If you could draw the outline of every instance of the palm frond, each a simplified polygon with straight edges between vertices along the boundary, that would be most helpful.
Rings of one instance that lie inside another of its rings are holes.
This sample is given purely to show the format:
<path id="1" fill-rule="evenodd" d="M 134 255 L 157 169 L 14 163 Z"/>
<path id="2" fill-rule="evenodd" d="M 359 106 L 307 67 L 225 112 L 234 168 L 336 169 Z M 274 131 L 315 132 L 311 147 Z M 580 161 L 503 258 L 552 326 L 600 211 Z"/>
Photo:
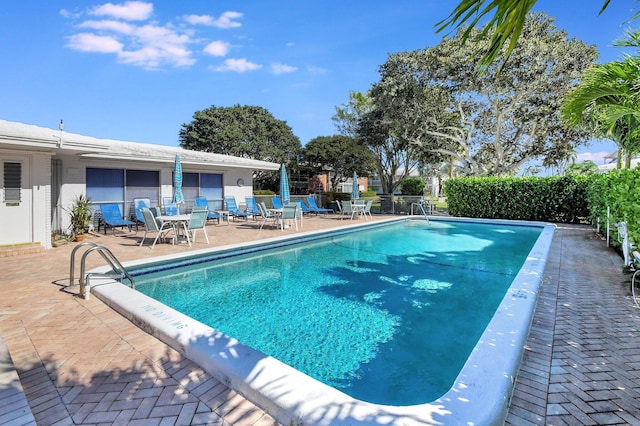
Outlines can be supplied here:
<path id="1" fill-rule="evenodd" d="M 610 0 L 605 0 L 605 1 L 600 11 L 599 10 L 599 14 L 602 14 L 608 6 L 610 2 Z"/>
<path id="2" fill-rule="evenodd" d="M 506 52 L 507 58 L 515 47 L 524 26 L 527 14 L 536 2 L 535 0 L 462 0 L 454 10 L 445 20 L 439 21 L 436 25 L 436 31 L 440 32 L 449 27 L 457 29 L 469 24 L 463 34 L 463 43 L 467 41 L 471 30 L 485 17 L 493 12 L 493 16 L 489 20 L 481 32 L 481 36 L 486 37 L 492 29 L 493 31 L 488 49 L 480 59 L 479 66 L 485 67 L 491 64 L 499 54 L 504 46 L 509 42 Z"/>
<path id="3" fill-rule="evenodd" d="M 633 47 L 640 48 L 640 30 L 627 29 L 623 38 L 614 40 L 613 46 L 622 47 Z"/>
<path id="4" fill-rule="evenodd" d="M 473 28 L 492 14 L 481 33 L 484 38 L 493 30 L 489 44 L 489 49 L 480 57 L 479 66 L 485 68 L 492 64 L 506 45 L 505 63 L 515 47 L 520 36 L 528 13 L 538 0 L 461 0 L 448 17 L 435 24 L 437 34 L 448 28 L 456 30 L 466 26 L 462 39 L 463 43 L 467 41 Z M 611 0 L 605 0 L 598 14 L 602 14 L 609 5 Z M 633 15 L 632 20 L 640 17 L 640 11 Z"/>

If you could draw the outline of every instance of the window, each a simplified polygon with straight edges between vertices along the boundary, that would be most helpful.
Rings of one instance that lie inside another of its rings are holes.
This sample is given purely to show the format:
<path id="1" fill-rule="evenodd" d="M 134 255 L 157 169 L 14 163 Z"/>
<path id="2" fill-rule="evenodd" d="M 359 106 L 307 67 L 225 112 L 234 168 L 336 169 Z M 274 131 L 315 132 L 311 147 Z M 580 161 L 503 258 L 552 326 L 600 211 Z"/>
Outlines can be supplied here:
<path id="1" fill-rule="evenodd" d="M 199 173 L 183 173 L 183 177 L 182 190 L 186 205 L 189 206 L 194 204 L 194 200 L 199 194 Z"/>
<path id="2" fill-rule="evenodd" d="M 3 173 L 4 181 L 4 203 L 21 203 L 21 189 L 22 185 L 21 178 L 21 174 L 22 164 L 18 162 L 4 162 Z"/>
<path id="3" fill-rule="evenodd" d="M 223 206 L 223 197 L 222 174 L 210 174 L 202 173 L 200 176 L 200 196 L 203 196 L 207 198 L 211 210 L 220 210 Z"/>
<path id="4" fill-rule="evenodd" d="M 160 190 L 159 171 L 137 170 L 125 170 L 125 176 L 126 184 L 125 195 L 127 207 L 124 209 L 125 216 L 135 216 L 133 200 L 137 198 L 149 198 L 151 206 L 159 206 L 159 194 Z"/>
<path id="5" fill-rule="evenodd" d="M 86 171 L 87 196 L 91 199 L 93 203 L 122 203 L 124 200 L 124 170 L 120 169 L 109 169 L 87 168 Z"/>
<path id="6" fill-rule="evenodd" d="M 119 204 L 125 216 L 133 216 L 133 199 L 138 198 L 149 198 L 152 206 L 157 206 L 161 204 L 159 199 L 160 189 L 160 173 L 156 171 L 92 168 L 86 168 L 86 192 L 96 210 L 101 203 L 115 203 Z M 222 174 L 191 173 L 183 171 L 183 193 L 187 207 L 191 206 L 195 197 L 204 195 L 209 201 L 210 208 L 221 209 L 223 195 Z"/>

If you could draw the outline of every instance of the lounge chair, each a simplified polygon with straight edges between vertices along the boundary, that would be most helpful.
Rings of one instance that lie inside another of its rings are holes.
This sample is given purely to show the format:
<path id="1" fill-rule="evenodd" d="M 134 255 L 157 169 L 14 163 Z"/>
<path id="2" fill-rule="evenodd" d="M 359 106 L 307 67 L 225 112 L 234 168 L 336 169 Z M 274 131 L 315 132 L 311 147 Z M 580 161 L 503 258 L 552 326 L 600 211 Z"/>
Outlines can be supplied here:
<path id="1" fill-rule="evenodd" d="M 237 217 L 242 217 L 246 219 L 250 216 L 249 213 L 241 211 L 238 207 L 236 203 L 235 197 L 225 197 L 224 199 L 227 210 L 231 216 L 235 219 Z"/>
<path id="2" fill-rule="evenodd" d="M 127 226 L 131 233 L 131 227 L 136 224 L 129 220 L 124 219 L 122 213 L 118 204 L 101 204 L 100 207 L 101 216 L 101 220 L 98 225 L 98 232 L 100 227 L 100 222 L 104 225 L 104 232 L 106 235 L 107 227 L 111 227 L 115 233 L 115 227 L 122 227 Z"/>
<path id="3" fill-rule="evenodd" d="M 256 201 L 254 197 L 245 197 L 246 205 L 246 209 L 247 213 L 251 215 L 256 219 L 257 219 L 257 217 L 261 215 L 261 213 L 256 203 Z"/>
<path id="4" fill-rule="evenodd" d="M 308 215 L 312 212 L 307 205 L 303 200 L 296 200 L 296 202 L 299 206 L 301 210 L 303 215 L 307 214 Z"/>
<path id="5" fill-rule="evenodd" d="M 163 202 L 164 214 L 167 215 L 177 215 L 179 214 L 179 210 L 177 204 L 173 202 L 171 198 L 163 198 Z"/>
<path id="6" fill-rule="evenodd" d="M 261 202 L 257 204 L 257 205 L 260 211 L 262 220 L 259 229 L 263 229 L 263 227 L 269 219 L 273 219 L 274 221 L 276 220 L 278 216 L 276 214 L 269 211 L 268 210 L 264 202 Z"/>
<path id="7" fill-rule="evenodd" d="M 133 202 L 136 221 L 136 233 L 138 230 L 138 224 L 144 224 L 144 218 L 141 211 L 144 208 L 150 208 L 151 206 L 149 198 L 134 198 Z"/>
<path id="8" fill-rule="evenodd" d="M 148 232 L 156 232 L 156 237 L 151 247 L 152 250 L 159 238 L 164 236 L 170 231 L 175 231 L 171 223 L 172 222 L 164 222 L 159 225 L 159 224 L 151 210 L 147 208 L 140 209 L 143 216 L 145 227 L 145 233 L 139 245 L 142 246 L 146 238 Z"/>
<path id="9" fill-rule="evenodd" d="M 220 225 L 221 215 L 215 212 L 209 210 L 208 200 L 204 197 L 196 197 L 194 200 L 194 211 L 197 210 L 204 208 L 207 210 L 207 219 L 214 219 L 218 221 L 216 222 Z"/>
<path id="10" fill-rule="evenodd" d="M 272 200 L 273 208 L 278 209 L 282 209 L 283 207 L 281 199 L 278 197 L 272 197 Z"/>
<path id="11" fill-rule="evenodd" d="M 319 213 L 335 213 L 332 209 L 322 208 L 317 206 L 315 199 L 313 197 L 309 197 L 308 196 L 307 201 L 309 205 L 309 210 L 314 213 L 318 214 Z"/>
<path id="12" fill-rule="evenodd" d="M 298 231 L 298 225 L 297 221 L 298 215 L 298 205 L 295 203 L 283 206 L 282 212 L 280 218 L 280 224 L 282 232 L 285 226 L 285 221 L 294 221 L 296 231 Z"/>
<path id="13" fill-rule="evenodd" d="M 190 215 L 189 222 L 187 228 L 188 232 L 192 232 L 192 236 L 190 239 L 187 233 L 187 239 L 190 246 L 192 241 L 195 242 L 196 234 L 197 230 L 201 229 L 203 231 L 207 244 L 210 244 L 207 233 L 205 228 L 207 217 L 207 210 L 194 210 Z"/>

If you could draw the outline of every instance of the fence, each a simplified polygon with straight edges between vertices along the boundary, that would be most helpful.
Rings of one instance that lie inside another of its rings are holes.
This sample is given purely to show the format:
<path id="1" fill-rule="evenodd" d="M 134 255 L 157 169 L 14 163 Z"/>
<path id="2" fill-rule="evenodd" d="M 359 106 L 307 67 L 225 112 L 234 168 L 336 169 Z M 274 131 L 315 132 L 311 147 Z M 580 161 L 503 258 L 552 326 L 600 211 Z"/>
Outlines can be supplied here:
<path id="1" fill-rule="evenodd" d="M 431 200 L 422 196 L 410 196 L 402 195 L 382 194 L 372 198 L 365 197 L 366 200 L 373 200 L 372 213 L 377 214 L 411 215 L 412 204 L 422 204 L 426 213 L 431 214 L 435 213 L 435 203 Z M 327 208 L 338 210 L 337 204 L 333 201 L 329 201 L 326 196 L 317 194 L 318 195 L 291 195 L 291 201 L 301 200 L 305 200 L 310 196 L 314 197 L 318 205 Z M 269 208 L 272 203 L 271 198 L 278 195 L 255 195 L 256 202 L 264 202 Z M 413 214 L 421 214 L 414 209 Z"/>

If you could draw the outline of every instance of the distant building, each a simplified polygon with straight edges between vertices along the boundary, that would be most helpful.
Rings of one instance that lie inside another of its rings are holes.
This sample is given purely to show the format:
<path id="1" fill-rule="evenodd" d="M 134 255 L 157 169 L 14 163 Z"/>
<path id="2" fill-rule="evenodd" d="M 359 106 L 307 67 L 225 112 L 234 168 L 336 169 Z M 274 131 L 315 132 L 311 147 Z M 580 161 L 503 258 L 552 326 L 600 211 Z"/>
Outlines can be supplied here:
<path id="1" fill-rule="evenodd" d="M 603 157 L 605 164 L 598 166 L 599 173 L 606 173 L 617 168 L 618 151 L 608 154 Z M 632 158 L 630 163 L 632 169 L 636 168 L 640 161 L 640 157 L 637 155 Z"/>
<path id="2" fill-rule="evenodd" d="M 330 171 L 326 170 L 321 174 L 315 176 L 309 179 L 309 193 L 320 192 L 327 192 L 331 191 L 340 192 L 351 193 L 353 186 L 353 181 L 352 177 L 347 178 L 344 182 L 339 182 L 336 188 L 331 188 Z M 359 192 L 369 191 L 369 178 L 365 177 L 358 177 Z"/>

